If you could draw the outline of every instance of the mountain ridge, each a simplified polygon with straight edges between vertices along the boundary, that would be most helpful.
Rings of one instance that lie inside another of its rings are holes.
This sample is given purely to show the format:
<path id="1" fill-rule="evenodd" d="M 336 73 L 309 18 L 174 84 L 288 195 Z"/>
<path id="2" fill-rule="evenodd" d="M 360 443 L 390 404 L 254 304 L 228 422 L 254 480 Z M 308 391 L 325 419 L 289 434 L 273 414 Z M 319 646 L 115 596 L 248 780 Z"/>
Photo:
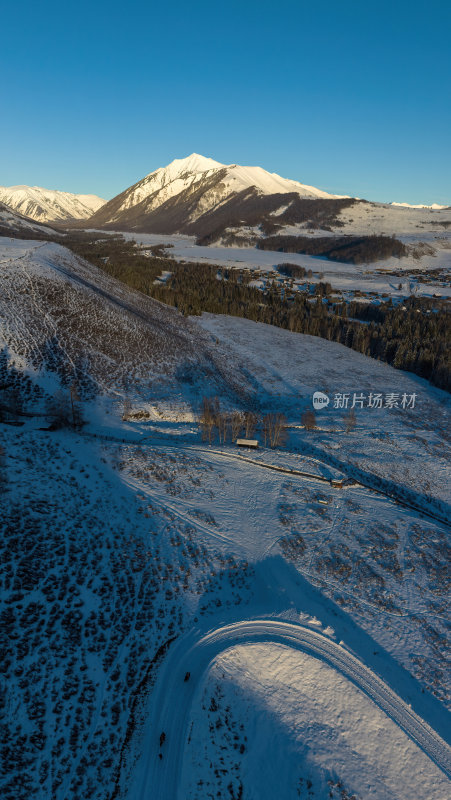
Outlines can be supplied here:
<path id="1" fill-rule="evenodd" d="M 185 158 L 175 159 L 165 166 L 159 167 L 108 201 L 93 195 L 79 195 L 27 186 L 0 187 L 0 197 L 11 209 L 38 223 L 64 225 L 70 228 L 90 228 L 140 233 L 170 235 L 175 234 L 195 236 L 198 244 L 214 244 L 253 246 L 262 238 L 276 234 L 301 236 L 340 232 L 361 235 L 408 233 L 412 227 L 419 230 L 432 226 L 438 232 L 449 226 L 450 220 L 438 216 L 450 208 L 436 204 L 429 206 L 415 206 L 405 203 L 377 203 L 343 195 L 334 195 L 312 186 L 269 172 L 258 166 L 243 166 L 235 163 L 225 164 L 197 153 L 192 153 Z M 416 219 L 408 217 L 411 210 Z"/>
<path id="2" fill-rule="evenodd" d="M 0 200 L 13 210 L 37 222 L 63 222 L 74 219 L 87 219 L 101 207 L 106 201 L 98 196 L 90 194 L 76 194 L 34 186 L 17 185 L 9 187 L 0 186 Z"/>
<path id="3" fill-rule="evenodd" d="M 195 153 L 184 159 L 176 159 L 166 166 L 158 168 L 102 206 L 89 220 L 91 226 L 113 227 L 144 232 L 212 234 L 211 218 L 206 230 L 202 224 L 204 216 L 213 214 L 227 205 L 227 216 L 234 223 L 239 222 L 243 212 L 243 200 L 253 198 L 259 206 L 261 198 L 278 197 L 273 213 L 297 198 L 309 200 L 331 200 L 344 199 L 311 186 L 268 172 L 260 167 L 250 167 L 233 164 L 226 165 Z"/>
<path id="4" fill-rule="evenodd" d="M 15 210 L 0 200 L 0 236 L 35 239 L 53 238 L 57 232 L 49 225 L 41 224 Z"/>

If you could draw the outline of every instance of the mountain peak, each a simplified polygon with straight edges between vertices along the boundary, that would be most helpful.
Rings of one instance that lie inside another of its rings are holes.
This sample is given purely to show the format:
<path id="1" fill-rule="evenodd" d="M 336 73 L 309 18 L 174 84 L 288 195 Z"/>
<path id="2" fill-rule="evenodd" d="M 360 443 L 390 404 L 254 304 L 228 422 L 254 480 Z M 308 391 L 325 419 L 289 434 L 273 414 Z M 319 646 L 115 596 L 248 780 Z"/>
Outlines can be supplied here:
<path id="1" fill-rule="evenodd" d="M 223 212 L 231 218 L 243 219 L 240 204 L 244 196 L 248 197 L 261 198 L 278 195 L 270 206 L 274 210 L 285 205 L 281 195 L 291 195 L 290 203 L 295 196 L 321 199 L 334 198 L 334 195 L 266 171 L 262 167 L 242 166 L 235 163 L 227 165 L 194 152 L 187 157 L 174 160 L 166 166 L 157 169 L 110 201 L 90 219 L 93 226 L 114 225 L 119 230 L 123 225 L 132 230 L 146 229 L 161 233 L 192 232 L 196 226 L 196 235 L 205 231 L 200 220 L 208 215 L 210 229 L 214 213 L 219 218 Z M 264 201 L 267 214 L 268 202 Z"/>
<path id="2" fill-rule="evenodd" d="M 201 173 L 213 169 L 222 168 L 224 165 L 212 159 L 193 152 L 191 155 L 181 159 L 175 159 L 166 166 L 158 169 L 150 173 L 147 177 L 163 172 L 170 176 L 171 180 L 180 175 L 187 173 Z"/>
<path id="3" fill-rule="evenodd" d="M 193 153 L 184 159 L 176 159 L 168 166 L 177 166 L 180 171 L 199 172 L 203 172 L 212 169 L 222 168 L 224 165 L 217 161 L 211 158 L 202 156 L 201 154 Z"/>

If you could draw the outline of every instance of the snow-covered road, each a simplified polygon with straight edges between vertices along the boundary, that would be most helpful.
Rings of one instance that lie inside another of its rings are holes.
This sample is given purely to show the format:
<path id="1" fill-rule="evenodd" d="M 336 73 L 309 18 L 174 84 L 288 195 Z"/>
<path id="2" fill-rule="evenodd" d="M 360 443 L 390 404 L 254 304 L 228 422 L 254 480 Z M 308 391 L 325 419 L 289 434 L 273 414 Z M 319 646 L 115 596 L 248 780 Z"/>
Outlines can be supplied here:
<path id="1" fill-rule="evenodd" d="M 277 643 L 306 652 L 331 666 L 357 686 L 407 734 L 447 775 L 451 776 L 451 751 L 447 744 L 398 696 L 373 672 L 344 647 L 307 627 L 277 619 L 256 619 L 240 621 L 219 628 L 203 635 L 196 631 L 180 639 L 171 649 L 161 669 L 151 697 L 141 764 L 136 773 L 136 780 L 133 796 L 137 800 L 176 800 L 178 795 L 185 743 L 187 738 L 191 708 L 196 688 L 214 658 L 226 649 L 240 644 L 259 643 Z M 160 751 L 159 740 L 163 731 L 166 737 Z M 190 672 L 189 681 L 184 680 L 186 672 Z"/>

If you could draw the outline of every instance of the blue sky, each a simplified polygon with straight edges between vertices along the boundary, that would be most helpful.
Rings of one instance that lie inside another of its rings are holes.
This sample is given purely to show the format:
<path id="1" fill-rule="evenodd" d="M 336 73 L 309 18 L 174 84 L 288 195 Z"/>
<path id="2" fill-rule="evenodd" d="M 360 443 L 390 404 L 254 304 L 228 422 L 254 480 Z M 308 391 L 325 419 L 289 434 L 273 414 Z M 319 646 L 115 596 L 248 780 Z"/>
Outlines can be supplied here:
<path id="1" fill-rule="evenodd" d="M 450 60 L 451 3 L 395 0 L 292 1 L 166 2 L 32 2 L 2 5 L 0 72 L 0 185 L 27 184 L 112 197 L 154 169 L 194 151 L 226 163 L 254 164 L 329 191 L 383 201 L 451 203 L 451 71 Z"/>

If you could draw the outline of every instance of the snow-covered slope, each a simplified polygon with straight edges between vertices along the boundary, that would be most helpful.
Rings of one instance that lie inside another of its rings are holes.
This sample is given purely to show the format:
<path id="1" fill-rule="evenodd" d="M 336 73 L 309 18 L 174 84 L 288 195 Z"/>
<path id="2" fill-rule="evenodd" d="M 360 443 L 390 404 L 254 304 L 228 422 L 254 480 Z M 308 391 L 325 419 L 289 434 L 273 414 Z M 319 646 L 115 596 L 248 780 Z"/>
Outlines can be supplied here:
<path id="1" fill-rule="evenodd" d="M 0 277 L 2 288 L 0 299 L 1 340 L 11 352 L 19 354 L 29 363 L 30 368 L 62 375 L 69 366 L 90 395 L 103 392 L 113 397 L 129 383 L 132 395 L 138 391 L 142 401 L 150 397 L 149 376 L 156 382 L 151 391 L 181 395 L 188 384 L 193 395 L 199 397 L 210 383 L 212 390 L 232 391 L 237 377 L 217 363 L 208 337 L 173 309 L 125 286 L 56 243 L 4 239 L 0 238 Z"/>
<path id="2" fill-rule="evenodd" d="M 175 159 L 167 167 L 158 168 L 128 190 L 117 211 L 119 213 L 149 198 L 148 209 L 156 209 L 168 200 L 190 187 L 198 187 L 203 181 L 206 185 L 209 179 L 217 175 L 216 192 L 222 201 L 232 194 L 255 187 L 262 194 L 288 193 L 295 192 L 304 197 L 320 197 L 325 198 L 334 196 L 313 187 L 304 185 L 296 181 L 283 178 L 275 173 L 270 173 L 260 167 L 248 167 L 235 164 L 226 165 L 194 153 L 184 159 Z M 215 203 L 215 192 L 212 191 L 208 199 Z"/>
<path id="3" fill-rule="evenodd" d="M 451 222 L 449 208 L 441 206 L 409 206 L 397 203 L 383 204 L 340 195 L 333 195 L 314 187 L 270 173 L 258 166 L 227 165 L 194 153 L 184 159 L 176 159 L 167 166 L 155 170 L 101 207 L 89 220 L 89 227 L 141 233 L 195 235 L 201 245 L 217 244 L 253 246 L 261 238 L 276 233 L 280 235 L 321 236 L 334 234 L 366 236 L 373 235 L 410 235 L 416 258 L 419 244 L 430 234 L 447 234 Z"/>
<path id="4" fill-rule="evenodd" d="M 0 187 L 0 200 L 15 210 L 39 222 L 63 221 L 73 219 L 87 219 L 106 202 L 95 195 L 80 195 L 61 191 L 23 185 L 7 187 Z"/>
<path id="5" fill-rule="evenodd" d="M 160 797 L 205 800 L 208 796 L 295 800 L 406 800 L 419 796 L 439 800 L 447 795 L 442 742 L 438 751 L 412 729 L 433 729 L 427 740 L 449 739 L 446 653 L 448 529 L 436 516 L 448 499 L 449 397 L 420 379 L 331 342 L 239 319 L 208 315 L 193 321 L 110 278 L 57 244 L 12 240 L 0 238 L 0 411 L 15 398 L 16 421 L 0 420 L 1 671 L 5 688 L 0 793 L 2 800 L 137 800 Z M 245 453 L 229 443 L 203 441 L 194 419 L 202 394 L 218 394 L 222 409 L 252 408 L 259 412 L 284 411 L 290 424 L 288 445 Z M 414 409 L 357 409 L 356 427 L 346 432 L 342 410 L 319 411 L 317 431 L 299 428 L 300 414 L 316 389 L 328 391 L 417 393 Z M 47 428 L 48 400 L 70 403 L 69 385 L 76 378 L 86 424 L 82 430 Z M 319 643 L 322 655 L 292 647 L 291 632 Z M 199 660 L 206 642 L 222 642 L 213 662 Z M 368 680 L 364 688 L 344 668 L 359 662 Z M 415 493 L 422 512 L 403 503 L 399 486 Z M 162 771 L 148 791 L 139 794 L 149 768 Z M 387 684 L 395 713 L 372 690 Z M 331 480 L 339 476 L 352 478 L 340 489 Z M 165 796 L 160 776 L 172 777 Z"/>
<path id="6" fill-rule="evenodd" d="M 409 208 L 416 208 L 438 210 L 449 208 L 449 206 L 434 203 L 430 205 L 418 204 L 411 204 L 404 202 L 392 202 L 391 205 L 393 206 L 397 206 Z"/>
<path id="7" fill-rule="evenodd" d="M 152 197 L 150 208 L 156 208 L 188 187 L 203 179 L 205 174 L 224 167 L 221 163 L 197 154 L 193 154 L 185 159 L 176 159 L 167 166 L 159 168 L 148 175 L 121 195 L 122 199 L 116 213 L 126 210 L 140 203 L 147 198 Z"/>
<path id="8" fill-rule="evenodd" d="M 284 800 L 351 800 L 408 800 L 419 796 L 418 787 L 428 784 L 427 799 L 442 800 L 447 794 L 448 780 L 413 741 L 387 716 L 350 682 L 320 660 L 292 648 L 266 643 L 232 647 L 216 658 L 199 683 L 190 717 L 191 733 L 184 760 L 181 795 L 187 800 L 199 800 L 211 796 L 237 797 L 280 798 Z"/>
<path id="9" fill-rule="evenodd" d="M 160 168 L 143 179 L 129 196 L 135 203 L 156 192 L 159 185 L 167 191 L 161 192 L 152 198 L 152 208 L 156 208 L 168 199 L 178 194 L 185 188 L 209 177 L 219 170 L 221 174 L 220 178 L 222 199 L 232 194 L 255 187 L 262 194 L 288 193 L 295 192 L 304 197 L 320 197 L 324 198 L 333 196 L 314 187 L 305 185 L 293 180 L 283 178 L 275 173 L 270 173 L 260 167 L 242 166 L 235 164 L 225 165 L 197 154 L 193 154 L 185 159 L 177 159 L 164 168 Z M 128 207 L 124 204 L 122 208 Z"/>
<path id="10" fill-rule="evenodd" d="M 328 198 L 337 197 L 312 186 L 302 184 L 294 180 L 282 178 L 275 173 L 269 173 L 260 167 L 244 167 L 237 165 L 232 165 L 228 170 L 228 175 L 224 183 L 232 190 L 237 192 L 250 187 L 255 187 L 264 194 L 289 193 L 294 192 L 303 197 Z"/>
<path id="11" fill-rule="evenodd" d="M 27 238 L 50 238 L 55 235 L 55 231 L 49 227 L 38 224 L 33 220 L 15 211 L 7 205 L 0 201 L 0 236 L 6 236 Z"/>
<path id="12" fill-rule="evenodd" d="M 331 198 L 336 197 L 319 189 L 270 173 L 259 167 L 248 167 L 235 164 L 226 165 L 194 153 L 184 159 L 176 159 L 167 166 L 157 169 L 110 201 L 95 214 L 91 221 L 93 225 L 116 225 L 120 227 L 142 229 L 155 229 L 155 224 L 166 232 L 182 230 L 199 219 L 205 214 L 242 195 L 264 196 L 293 194 L 305 198 Z M 166 212 L 155 215 L 157 210 Z"/>

